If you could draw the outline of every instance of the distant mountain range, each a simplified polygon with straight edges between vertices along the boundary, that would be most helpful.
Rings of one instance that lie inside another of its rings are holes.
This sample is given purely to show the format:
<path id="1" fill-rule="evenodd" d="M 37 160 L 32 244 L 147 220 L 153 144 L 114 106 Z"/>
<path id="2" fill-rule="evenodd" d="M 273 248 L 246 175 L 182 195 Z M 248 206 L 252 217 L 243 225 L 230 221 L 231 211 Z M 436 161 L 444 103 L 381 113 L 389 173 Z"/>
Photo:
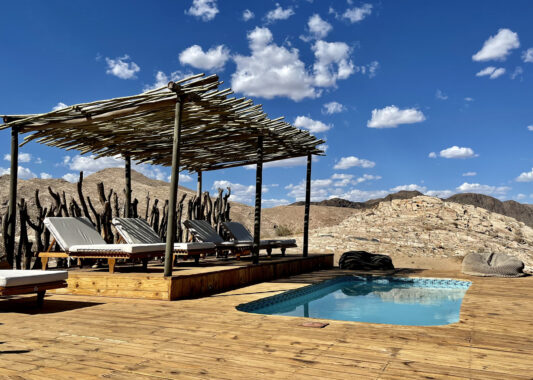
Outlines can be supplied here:
<path id="1" fill-rule="evenodd" d="M 461 193 L 442 200 L 446 201 L 475 206 L 516 219 L 533 228 L 533 205 L 529 204 L 524 204 L 511 200 L 503 202 L 493 197 L 481 194 L 471 193 Z M 318 202 L 310 202 L 315 205 L 359 209 L 367 209 L 372 208 L 381 202 L 397 199 L 409 199 L 423 194 L 417 191 L 398 191 L 400 192 L 390 194 L 383 198 L 374 199 L 363 202 L 353 202 L 345 199 L 335 198 L 325 200 Z M 297 202 L 292 204 L 300 206 L 305 202 Z"/>

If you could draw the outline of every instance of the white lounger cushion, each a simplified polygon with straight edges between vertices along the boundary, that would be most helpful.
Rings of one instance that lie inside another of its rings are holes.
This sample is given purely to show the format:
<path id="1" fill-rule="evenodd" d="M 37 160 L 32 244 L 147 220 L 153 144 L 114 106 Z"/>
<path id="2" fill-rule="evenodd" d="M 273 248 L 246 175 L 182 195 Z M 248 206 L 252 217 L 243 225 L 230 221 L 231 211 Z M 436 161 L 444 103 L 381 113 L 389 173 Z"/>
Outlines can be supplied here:
<path id="1" fill-rule="evenodd" d="M 88 219 L 83 217 L 49 217 L 44 220 L 45 225 L 63 251 L 71 251 L 71 246 L 80 245 L 92 245 L 104 244 L 106 243 L 99 233 Z"/>
<path id="2" fill-rule="evenodd" d="M 141 253 L 158 252 L 156 251 L 165 252 L 165 244 L 161 243 L 159 244 L 102 244 L 80 245 L 76 245 L 72 246 L 67 250 L 71 253 L 81 252 L 85 253 L 92 252 L 119 252 L 132 254 Z"/>
<path id="3" fill-rule="evenodd" d="M 0 270 L 0 287 L 10 287 L 26 285 L 36 285 L 45 283 L 63 281 L 68 278 L 68 271 L 59 271 L 27 270 Z"/>
<path id="4" fill-rule="evenodd" d="M 177 250 L 184 250 L 188 251 L 199 250 L 208 250 L 215 249 L 216 245 L 214 243 L 206 242 L 191 242 L 189 243 L 175 243 L 174 245 L 174 249 Z"/>

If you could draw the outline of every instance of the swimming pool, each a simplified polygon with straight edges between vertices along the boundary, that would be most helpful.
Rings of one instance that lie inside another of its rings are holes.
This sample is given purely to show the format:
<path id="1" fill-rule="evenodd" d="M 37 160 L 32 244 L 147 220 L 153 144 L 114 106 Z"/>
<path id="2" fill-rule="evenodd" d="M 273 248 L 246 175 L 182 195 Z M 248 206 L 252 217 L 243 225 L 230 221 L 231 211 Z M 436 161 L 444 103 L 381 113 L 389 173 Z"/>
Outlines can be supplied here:
<path id="1" fill-rule="evenodd" d="M 361 276 L 342 276 L 334 279 L 290 291 L 237 306 L 240 311 L 262 314 L 292 316 L 388 324 L 422 326 L 443 325 L 458 322 L 462 300 L 472 282 L 448 279 L 391 277 Z"/>

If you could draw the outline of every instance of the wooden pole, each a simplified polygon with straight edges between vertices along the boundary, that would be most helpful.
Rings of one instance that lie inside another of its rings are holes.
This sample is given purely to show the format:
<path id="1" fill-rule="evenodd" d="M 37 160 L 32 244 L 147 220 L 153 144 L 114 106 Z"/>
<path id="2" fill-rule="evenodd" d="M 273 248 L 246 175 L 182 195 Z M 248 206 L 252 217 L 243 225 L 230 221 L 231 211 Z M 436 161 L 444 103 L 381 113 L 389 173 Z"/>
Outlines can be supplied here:
<path id="1" fill-rule="evenodd" d="M 261 220 L 261 207 L 262 185 L 263 152 L 263 137 L 259 135 L 257 144 L 256 183 L 255 209 L 254 230 L 254 238 L 252 250 L 253 260 L 254 265 L 259 263 L 260 230 Z"/>
<path id="2" fill-rule="evenodd" d="M 200 171 L 197 171 L 197 191 L 198 205 L 201 210 L 201 205 L 202 187 L 202 171 L 198 170 Z"/>
<path id="3" fill-rule="evenodd" d="M 132 202 L 131 198 L 132 194 L 131 181 L 131 158 L 130 154 L 126 154 L 124 158 L 125 158 L 125 187 L 126 191 L 125 198 L 125 214 L 126 218 L 130 218 L 132 217 L 131 212 L 131 202 Z"/>
<path id="4" fill-rule="evenodd" d="M 307 163 L 306 184 L 305 199 L 304 220 L 303 243 L 303 256 L 306 257 L 308 256 L 309 225 L 310 206 L 311 190 L 311 172 L 312 158 L 312 154 L 307 154 Z"/>
<path id="5" fill-rule="evenodd" d="M 13 263 L 13 259 L 15 256 L 15 245 L 16 223 L 16 208 L 17 190 L 18 168 L 18 127 L 11 127 L 11 157 L 10 180 L 8 214 L 7 216 L 9 225 L 8 226 L 9 244 L 6 248 L 6 254 L 11 266 Z"/>
<path id="6" fill-rule="evenodd" d="M 182 99 L 178 96 L 175 106 L 175 114 L 173 139 L 172 160 L 171 182 L 169 192 L 169 205 L 166 244 L 165 257 L 164 272 L 164 276 L 167 277 L 172 275 L 172 271 L 174 244 L 176 229 L 176 208 L 179 178 L 180 156 L 181 123 L 182 111 Z"/>

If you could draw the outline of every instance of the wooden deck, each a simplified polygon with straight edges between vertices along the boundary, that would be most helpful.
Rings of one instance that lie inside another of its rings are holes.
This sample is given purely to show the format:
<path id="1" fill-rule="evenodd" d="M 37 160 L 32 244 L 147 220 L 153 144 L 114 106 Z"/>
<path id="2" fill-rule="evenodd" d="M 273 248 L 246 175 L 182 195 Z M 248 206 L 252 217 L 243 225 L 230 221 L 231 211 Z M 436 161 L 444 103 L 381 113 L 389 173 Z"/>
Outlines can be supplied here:
<path id="1" fill-rule="evenodd" d="M 75 269 L 69 271 L 68 288 L 54 291 L 58 294 L 67 294 L 129 298 L 138 298 L 160 300 L 173 300 L 200 297 L 239 288 L 248 285 L 333 267 L 333 254 L 311 254 L 307 257 L 302 257 L 301 253 L 287 256 L 276 255 L 268 256 L 260 256 L 259 264 L 254 265 L 249 257 L 244 257 L 239 260 L 233 259 L 224 260 L 213 258 L 202 259 L 199 264 L 182 262 L 178 266 L 173 268 L 173 276 L 164 278 L 162 265 L 150 265 L 147 273 L 141 271 L 140 267 L 127 264 L 122 265 L 117 272 L 111 274 L 104 268 L 100 270 L 88 269 L 79 270 Z"/>
<path id="2" fill-rule="evenodd" d="M 201 299 L 170 302 L 113 298 L 57 295 L 47 297 L 43 311 L 37 314 L 32 298 L 0 301 L 1 318 L 0 333 L 0 375 L 26 379 L 223 379 L 419 379 L 532 379 L 533 372 L 533 277 L 511 279 L 489 278 L 475 278 L 454 273 L 404 271 L 406 275 L 419 276 L 465 278 L 474 281 L 464 300 L 459 323 L 435 327 L 411 327 L 335 321 L 323 329 L 303 327 L 304 318 L 257 315 L 235 311 L 236 305 L 304 285 L 339 273 L 331 270 L 255 285 Z"/>

